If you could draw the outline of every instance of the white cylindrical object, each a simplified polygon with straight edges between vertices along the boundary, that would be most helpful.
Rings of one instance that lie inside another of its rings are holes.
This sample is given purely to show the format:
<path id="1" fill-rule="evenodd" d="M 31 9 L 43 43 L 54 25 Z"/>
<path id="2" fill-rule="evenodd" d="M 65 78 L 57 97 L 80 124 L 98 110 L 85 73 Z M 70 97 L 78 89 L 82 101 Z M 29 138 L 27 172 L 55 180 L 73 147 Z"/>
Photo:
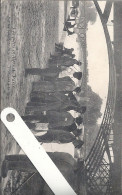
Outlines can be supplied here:
<path id="1" fill-rule="evenodd" d="M 30 130 L 19 115 L 15 109 L 11 108 L 5 108 L 1 113 L 1 119 L 2 121 L 13 136 L 20 146 L 25 153 L 28 157 L 49 186 L 54 193 L 54 194 L 59 195 L 76 195 L 76 194 L 64 177 L 43 148 L 34 136 Z M 8 114 L 12 114 L 15 116 L 15 120 L 12 122 L 8 122 L 6 118 Z"/>

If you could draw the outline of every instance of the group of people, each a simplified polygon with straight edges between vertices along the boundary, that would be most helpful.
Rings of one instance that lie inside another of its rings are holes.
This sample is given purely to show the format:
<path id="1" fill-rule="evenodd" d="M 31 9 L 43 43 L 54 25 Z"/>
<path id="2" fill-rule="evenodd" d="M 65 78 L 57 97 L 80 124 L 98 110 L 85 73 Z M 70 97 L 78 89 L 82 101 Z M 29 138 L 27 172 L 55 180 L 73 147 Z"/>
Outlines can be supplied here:
<path id="1" fill-rule="evenodd" d="M 32 87 L 32 91 L 30 95 L 30 100 L 27 104 L 24 116 L 21 116 L 30 129 L 34 132 L 43 132 L 43 135 L 37 135 L 36 138 L 41 144 L 46 143 L 56 143 L 61 144 L 72 143 L 76 149 L 80 149 L 84 143 L 84 141 L 80 139 L 80 135 L 82 134 L 83 116 L 86 110 L 86 106 L 81 106 L 77 100 L 77 94 L 81 92 L 81 82 L 82 76 L 81 67 L 82 63 L 76 60 L 73 53 L 73 48 L 69 49 L 65 48 L 62 44 L 55 44 L 55 54 L 51 55 L 48 64 L 48 68 L 43 69 L 37 68 L 25 69 L 25 75 L 36 75 L 40 76 L 39 82 L 34 82 Z M 49 156 L 54 162 L 67 180 L 76 191 L 76 175 L 75 173 L 79 170 L 82 163 L 80 159 L 76 161 L 70 154 L 62 152 L 48 152 Z M 3 161 L 2 170 L 2 176 L 5 178 L 7 175 L 8 170 L 14 170 L 30 172 L 36 172 L 36 170 L 26 155 L 7 155 Z M 49 194 L 50 188 L 45 184 L 46 187 L 42 190 L 45 190 L 45 194 Z"/>
<path id="2" fill-rule="evenodd" d="M 72 53 L 72 49 L 63 48 L 63 45 L 59 44 L 58 46 L 56 43 L 56 51 L 54 55 L 49 59 L 49 68 L 41 69 L 38 68 L 26 69 L 26 74 L 39 75 L 41 80 L 33 83 L 32 91 L 30 97 L 30 102 L 27 103 L 26 111 L 26 115 L 22 117 L 30 129 L 37 131 L 41 128 L 44 123 L 46 127 L 43 131 L 49 130 L 43 135 L 36 138 L 43 143 L 49 143 L 53 142 L 62 143 L 66 143 L 73 142 L 74 146 L 78 148 L 82 147 L 83 141 L 78 139 L 78 137 L 82 131 L 81 127 L 83 123 L 83 115 L 86 110 L 86 106 L 81 106 L 77 100 L 76 94 L 81 92 L 81 81 L 82 77 L 81 66 L 82 63 L 72 57 L 76 57 Z"/>

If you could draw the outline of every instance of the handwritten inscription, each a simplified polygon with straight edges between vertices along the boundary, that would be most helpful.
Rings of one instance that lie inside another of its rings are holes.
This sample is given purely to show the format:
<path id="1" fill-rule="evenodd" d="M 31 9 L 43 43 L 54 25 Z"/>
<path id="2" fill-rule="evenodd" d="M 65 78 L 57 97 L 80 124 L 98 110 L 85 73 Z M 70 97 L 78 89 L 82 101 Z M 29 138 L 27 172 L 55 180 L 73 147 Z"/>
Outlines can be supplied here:
<path id="1" fill-rule="evenodd" d="M 15 86 L 16 78 L 16 60 L 17 62 L 16 55 L 16 29 L 13 25 L 12 27 L 12 22 L 10 17 L 8 17 L 7 20 L 7 49 L 8 65 L 7 64 L 8 72 L 8 80 L 7 84 L 8 92 L 11 93 L 9 92 L 14 90 L 13 89 L 14 89 L 16 85 Z M 12 87 L 12 90 L 11 88 Z"/>

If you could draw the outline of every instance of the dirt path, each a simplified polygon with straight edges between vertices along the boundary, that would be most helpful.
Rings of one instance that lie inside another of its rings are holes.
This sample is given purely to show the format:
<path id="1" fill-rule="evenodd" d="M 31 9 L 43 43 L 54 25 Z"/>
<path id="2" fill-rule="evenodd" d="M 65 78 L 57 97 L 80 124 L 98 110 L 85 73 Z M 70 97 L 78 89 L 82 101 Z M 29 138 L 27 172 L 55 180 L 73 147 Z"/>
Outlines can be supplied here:
<path id="1" fill-rule="evenodd" d="M 1 6 L 1 25 L 2 29 L 1 36 L 2 43 L 1 54 L 2 58 L 1 59 L 1 77 L 1 95 L 2 93 L 1 102 L 1 109 L 3 109 L 10 106 L 14 108 L 18 111 L 20 115 L 23 115 L 25 111 L 25 106 L 28 101 L 30 92 L 32 87 L 32 82 L 39 79 L 39 77 L 33 76 L 29 76 L 25 79 L 25 68 L 30 67 L 38 67 L 43 68 L 47 66 L 47 59 L 49 58 L 50 54 L 54 52 L 55 42 L 58 42 L 59 16 L 59 2 L 57 1 L 54 2 L 49 0 L 21 1 L 8 1 L 4 1 Z M 19 151 L 19 147 L 3 125 L 2 123 L 2 128 L 1 135 L 2 139 L 1 156 L 3 161 L 5 155 L 8 154 L 16 153 Z M 6 180 L 4 180 L 2 187 L 6 185 Z"/>

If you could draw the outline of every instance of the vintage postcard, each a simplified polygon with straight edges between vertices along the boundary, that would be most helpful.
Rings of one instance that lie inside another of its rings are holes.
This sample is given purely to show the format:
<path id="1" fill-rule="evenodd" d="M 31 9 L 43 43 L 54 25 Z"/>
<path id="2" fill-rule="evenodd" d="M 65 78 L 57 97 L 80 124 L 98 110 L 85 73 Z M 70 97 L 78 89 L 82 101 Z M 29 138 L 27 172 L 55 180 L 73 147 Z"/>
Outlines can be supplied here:
<path id="1" fill-rule="evenodd" d="M 15 136 L 9 132 L 9 128 L 2 121 L 1 116 L 0 141 L 0 186 L 2 195 L 110 195 L 122 195 L 122 1 L 115 0 L 102 1 L 70 0 L 1 0 L 1 112 L 6 108 L 10 107 L 15 109 L 21 117 L 30 133 L 30 135 L 22 137 L 24 128 L 18 121 L 16 128 L 20 133 L 17 140 Z M 40 172 L 38 168 L 45 159 L 41 153 L 37 153 L 33 150 L 35 141 L 39 146 L 39 151 L 43 146 L 44 152 L 57 167 L 57 173 L 47 161 L 43 163 L 45 169 Z M 17 120 L 16 115 L 15 116 L 10 113 L 6 118 L 10 125 Z M 55 173 L 61 174 L 62 178 L 66 186 L 60 183 L 60 179 Z M 32 160 L 26 151 L 32 152 Z M 34 164 L 35 157 L 40 160 Z M 21 146 L 19 139 L 24 140 Z M 26 146 L 27 150 L 24 149 L 24 142 Z M 32 136 L 33 143 L 30 138 Z"/>

